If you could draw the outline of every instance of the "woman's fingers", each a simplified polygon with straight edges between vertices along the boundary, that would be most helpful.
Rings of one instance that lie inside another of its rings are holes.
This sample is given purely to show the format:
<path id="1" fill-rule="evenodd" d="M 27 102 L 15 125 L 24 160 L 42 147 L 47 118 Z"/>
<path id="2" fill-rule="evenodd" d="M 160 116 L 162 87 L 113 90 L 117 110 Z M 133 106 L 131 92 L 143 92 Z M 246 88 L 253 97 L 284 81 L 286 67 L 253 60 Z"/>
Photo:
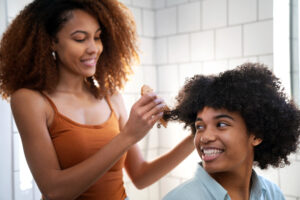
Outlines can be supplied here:
<path id="1" fill-rule="evenodd" d="M 147 105 L 147 112 L 145 112 L 145 118 L 147 119 L 151 118 L 152 120 L 153 116 L 159 115 L 157 114 L 163 113 L 165 105 L 164 102 L 161 102 L 157 104 L 151 103 L 151 105 Z M 159 117 L 158 121 L 160 119 Z"/>
<path id="2" fill-rule="evenodd" d="M 159 112 L 158 114 L 152 115 L 151 114 L 150 124 L 153 126 L 158 120 L 162 118 L 163 114 L 163 112 Z"/>
<path id="3" fill-rule="evenodd" d="M 157 95 L 153 92 L 149 92 L 151 93 L 148 93 L 144 95 L 137 101 L 135 105 L 139 107 L 142 106 L 146 105 L 153 101 L 153 100 L 157 99 Z"/>
<path id="4" fill-rule="evenodd" d="M 164 101 L 162 99 L 158 98 L 155 99 L 147 104 L 141 107 L 142 112 L 146 114 L 147 113 L 151 111 L 156 108 L 156 109 L 160 109 L 161 106 L 165 106 Z M 152 114 L 154 114 L 153 112 Z"/>

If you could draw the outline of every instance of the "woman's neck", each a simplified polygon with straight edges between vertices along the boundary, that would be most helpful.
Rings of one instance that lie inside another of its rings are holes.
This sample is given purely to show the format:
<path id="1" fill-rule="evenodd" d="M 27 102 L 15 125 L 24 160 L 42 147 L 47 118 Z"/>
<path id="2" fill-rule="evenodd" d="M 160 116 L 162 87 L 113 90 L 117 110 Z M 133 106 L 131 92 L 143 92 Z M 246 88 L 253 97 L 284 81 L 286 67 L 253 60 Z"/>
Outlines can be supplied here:
<path id="1" fill-rule="evenodd" d="M 86 88 L 85 77 L 75 74 L 66 72 L 63 70 L 61 70 L 59 76 L 59 81 L 57 85 L 56 90 L 57 92 L 74 93 L 81 93 L 86 92 Z"/>

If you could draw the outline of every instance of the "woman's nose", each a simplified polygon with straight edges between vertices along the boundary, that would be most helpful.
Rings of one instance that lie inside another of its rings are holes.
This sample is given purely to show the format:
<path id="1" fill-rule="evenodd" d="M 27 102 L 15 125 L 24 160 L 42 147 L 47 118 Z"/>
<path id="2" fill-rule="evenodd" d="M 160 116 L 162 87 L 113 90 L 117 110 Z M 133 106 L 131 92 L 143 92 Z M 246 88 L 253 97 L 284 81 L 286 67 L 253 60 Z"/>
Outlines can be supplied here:
<path id="1" fill-rule="evenodd" d="M 88 46 L 87 51 L 89 54 L 96 53 L 99 51 L 100 51 L 102 43 L 101 45 L 99 42 L 93 40 L 89 42 Z"/>

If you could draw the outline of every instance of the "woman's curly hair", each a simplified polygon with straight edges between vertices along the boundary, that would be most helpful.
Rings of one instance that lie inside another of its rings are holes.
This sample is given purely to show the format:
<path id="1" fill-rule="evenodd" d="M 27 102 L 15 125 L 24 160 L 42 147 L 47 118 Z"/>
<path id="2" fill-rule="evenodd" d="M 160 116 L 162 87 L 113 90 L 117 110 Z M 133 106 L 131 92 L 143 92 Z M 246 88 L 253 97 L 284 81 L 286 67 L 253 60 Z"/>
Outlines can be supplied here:
<path id="1" fill-rule="evenodd" d="M 164 119 L 178 120 L 185 123 L 185 128 L 189 127 L 195 135 L 195 122 L 197 113 L 205 107 L 210 107 L 216 109 L 225 109 L 231 112 L 238 112 L 245 121 L 248 132 L 263 140 L 262 143 L 254 148 L 254 161 L 262 170 L 271 165 L 275 167 L 282 166 L 289 163 L 287 156 L 292 152 L 296 152 L 300 131 L 300 111 L 293 102 L 288 99 L 283 90 L 280 82 L 266 66 L 256 63 L 246 63 L 233 70 L 229 70 L 216 76 L 208 76 L 196 75 L 188 80 L 176 98 L 177 103 L 174 109 L 164 115 Z"/>
<path id="2" fill-rule="evenodd" d="M 103 51 L 98 61 L 94 77 L 88 77 L 86 81 L 93 94 L 100 99 L 105 95 L 114 93 L 118 89 L 122 89 L 127 79 L 128 74 L 132 73 L 131 65 L 138 60 L 136 39 L 136 29 L 133 17 L 127 8 L 116 0 L 35 0 L 26 6 L 13 21 L 3 35 L 0 45 L 0 95 L 4 98 L 8 98 L 15 91 L 21 88 L 26 88 L 41 91 L 46 91 L 51 93 L 56 87 L 58 80 L 58 68 L 56 62 L 52 56 L 51 45 L 57 34 L 70 17 L 70 12 L 75 9 L 81 9 L 86 11 L 97 18 L 102 29 L 101 38 L 103 45 Z M 96 80 L 99 86 L 93 82 Z"/>

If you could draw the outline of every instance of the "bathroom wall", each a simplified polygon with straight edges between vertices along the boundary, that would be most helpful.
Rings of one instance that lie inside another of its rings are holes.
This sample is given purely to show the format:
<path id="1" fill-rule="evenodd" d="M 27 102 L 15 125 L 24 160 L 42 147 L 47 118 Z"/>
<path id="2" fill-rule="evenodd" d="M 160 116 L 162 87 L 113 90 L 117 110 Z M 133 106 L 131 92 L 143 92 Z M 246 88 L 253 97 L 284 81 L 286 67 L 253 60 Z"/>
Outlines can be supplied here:
<path id="1" fill-rule="evenodd" d="M 11 160 L 13 148 L 12 147 L 11 121 L 11 113 L 9 105 L 7 101 L 0 99 L 0 130 L 1 135 L 0 146 L 0 157 L 1 161 L 0 168 L 0 199 L 12 199 L 12 175 L 11 177 L 12 171 L 12 164 Z M 7 23 L 6 1 L 4 0 L 0 0 L 0 37 L 1 37 L 6 27 Z"/>
<path id="2" fill-rule="evenodd" d="M 276 68 L 274 61 L 274 47 L 273 43 L 274 33 L 273 0 L 121 0 L 133 12 L 137 25 L 137 30 L 140 37 L 140 48 L 141 64 L 134 68 L 135 74 L 128 83 L 123 93 L 128 112 L 133 103 L 139 98 L 140 88 L 143 84 L 148 84 L 161 96 L 165 99 L 168 105 L 172 106 L 179 88 L 183 85 L 185 78 L 198 73 L 205 74 L 217 73 L 232 68 L 246 61 L 261 62 L 266 64 L 272 69 Z M 0 142 L 0 157 L 2 161 L 0 165 L 0 200 L 36 200 L 40 198 L 40 194 L 31 176 L 26 164 L 18 132 L 13 122 L 9 106 L 6 101 L 0 101 L 0 128 L 2 135 Z M 170 190 L 189 178 L 192 177 L 197 164 L 200 160 L 196 151 L 180 165 L 158 182 L 143 190 L 137 190 L 126 175 L 124 179 L 127 192 L 131 200 L 159 200 Z M 154 128 L 139 144 L 145 159 L 150 160 L 168 151 L 189 134 L 180 124 L 170 123 L 167 128 Z M 257 170 L 259 173 L 276 183 L 280 186 L 288 200 L 300 200 L 300 192 L 296 181 L 300 179 L 300 154 L 291 156 L 292 165 L 280 169 L 270 169 L 266 171 Z M 0 0 L 0 36 L 4 29 L 3 26 L 7 24 L 29 0 Z"/>

